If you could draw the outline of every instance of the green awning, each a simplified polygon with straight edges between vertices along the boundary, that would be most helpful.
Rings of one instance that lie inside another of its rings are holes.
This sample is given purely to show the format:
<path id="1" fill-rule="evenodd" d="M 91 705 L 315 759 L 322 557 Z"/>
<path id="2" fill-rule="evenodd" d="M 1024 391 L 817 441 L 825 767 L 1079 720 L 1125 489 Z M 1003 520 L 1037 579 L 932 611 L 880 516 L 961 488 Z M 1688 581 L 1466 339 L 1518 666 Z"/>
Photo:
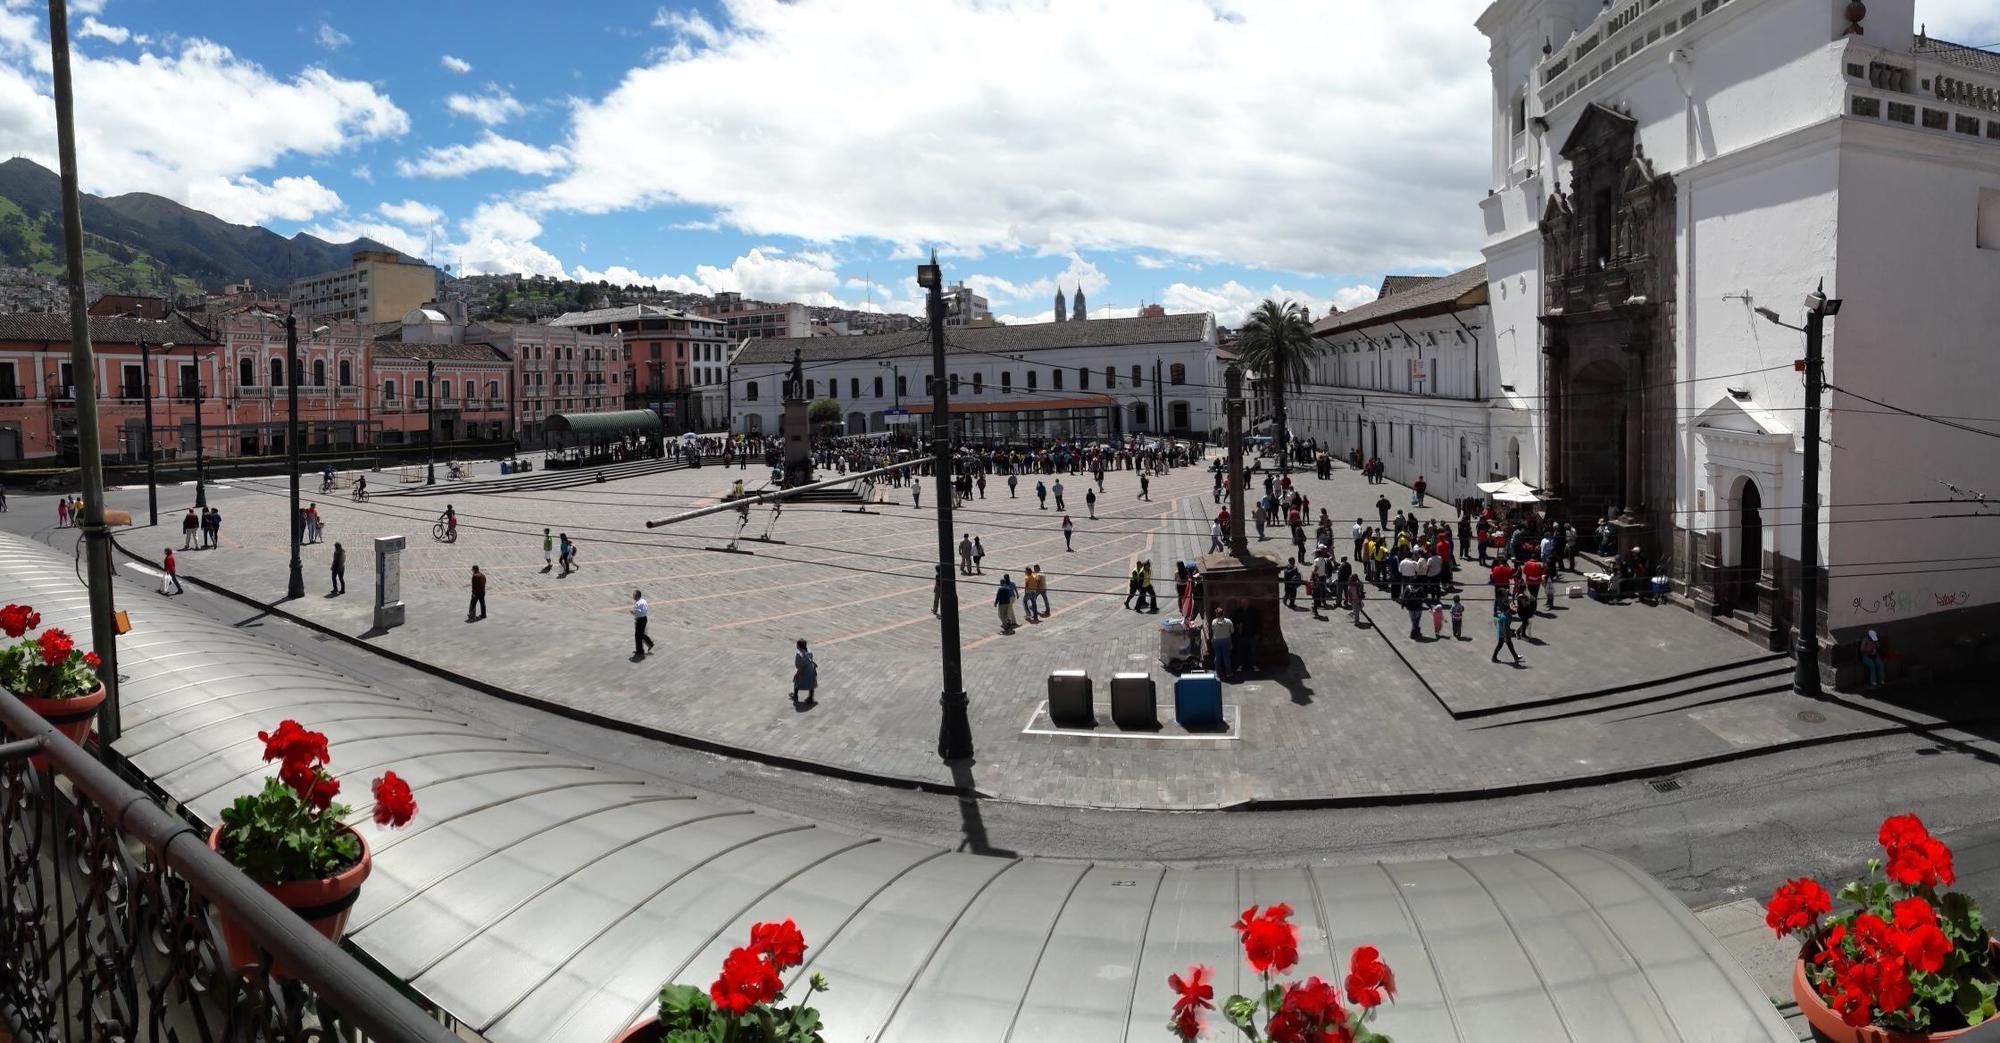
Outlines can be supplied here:
<path id="1" fill-rule="evenodd" d="M 624 410 L 609 412 L 587 413 L 558 413 L 549 415 L 547 430 L 551 433 L 564 433 L 576 436 L 618 435 L 635 432 L 649 434 L 658 433 L 662 426 L 658 413 L 648 410 Z"/>

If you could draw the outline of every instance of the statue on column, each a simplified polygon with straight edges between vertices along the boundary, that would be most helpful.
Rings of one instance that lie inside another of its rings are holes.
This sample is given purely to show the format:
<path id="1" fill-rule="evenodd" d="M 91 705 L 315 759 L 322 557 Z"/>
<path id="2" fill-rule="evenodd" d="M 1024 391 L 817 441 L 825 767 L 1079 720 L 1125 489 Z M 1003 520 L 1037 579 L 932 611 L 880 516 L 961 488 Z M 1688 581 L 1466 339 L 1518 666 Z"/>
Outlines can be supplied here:
<path id="1" fill-rule="evenodd" d="M 802 351 L 795 346 L 794 352 L 785 387 L 785 399 L 790 400 L 801 400 L 805 399 L 802 357 Z"/>

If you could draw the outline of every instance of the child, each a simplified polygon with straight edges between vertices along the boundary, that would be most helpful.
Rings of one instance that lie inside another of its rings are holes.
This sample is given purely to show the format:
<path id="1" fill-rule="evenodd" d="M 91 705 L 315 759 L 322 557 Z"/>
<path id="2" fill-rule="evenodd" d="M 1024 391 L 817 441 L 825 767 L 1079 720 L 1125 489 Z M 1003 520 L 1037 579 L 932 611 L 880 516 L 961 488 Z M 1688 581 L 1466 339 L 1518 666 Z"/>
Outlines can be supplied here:
<path id="1" fill-rule="evenodd" d="M 1433 636 L 1434 640 L 1441 638 L 1445 614 L 1445 608 L 1441 602 L 1433 605 L 1432 610 L 1432 616 Z"/>
<path id="2" fill-rule="evenodd" d="M 1450 610 L 1450 617 L 1455 640 L 1462 640 L 1462 626 L 1464 614 L 1464 608 L 1460 596 L 1454 595 L 1452 599 L 1452 604 Z"/>

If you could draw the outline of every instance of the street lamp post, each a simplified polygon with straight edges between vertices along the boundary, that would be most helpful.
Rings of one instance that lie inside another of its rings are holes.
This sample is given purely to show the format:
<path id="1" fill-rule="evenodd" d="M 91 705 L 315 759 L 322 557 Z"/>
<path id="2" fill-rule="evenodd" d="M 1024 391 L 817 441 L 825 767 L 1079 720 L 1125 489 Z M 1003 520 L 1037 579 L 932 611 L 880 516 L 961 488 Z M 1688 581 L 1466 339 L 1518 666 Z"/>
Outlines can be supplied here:
<path id="1" fill-rule="evenodd" d="M 426 383 L 425 387 L 427 420 L 427 470 L 426 485 L 435 485 L 435 452 L 437 433 L 435 414 L 437 395 L 434 360 L 428 360 L 426 364 Z"/>
<path id="2" fill-rule="evenodd" d="M 290 548 L 288 597 L 295 599 L 304 597 L 301 551 L 302 527 L 300 481 L 298 395 L 300 371 L 296 318 L 289 312 L 284 318 L 287 358 L 288 419 L 287 424 L 287 462 L 289 479 L 290 529 Z"/>
<path id="3" fill-rule="evenodd" d="M 968 713 L 968 697 L 963 685 L 957 596 L 953 563 L 951 415 L 947 381 L 941 378 L 946 371 L 944 336 L 945 305 L 942 296 L 941 270 L 934 250 L 929 263 L 918 266 L 918 284 L 928 291 L 927 304 L 933 368 L 940 378 L 933 380 L 932 455 L 935 470 L 938 550 L 937 573 L 943 680 L 938 756 L 947 761 L 970 759 L 974 752 Z"/>
<path id="4" fill-rule="evenodd" d="M 1805 299 L 1806 315 L 1804 327 L 1790 326 L 1769 308 L 1755 308 L 1756 313 L 1776 324 L 1805 333 L 1806 355 L 1795 367 L 1804 375 L 1805 391 L 1804 464 L 1801 503 L 1798 617 L 1794 629 L 1796 639 L 1794 691 L 1814 699 L 1822 696 L 1818 657 L 1817 622 L 1820 572 L 1819 557 L 1819 493 L 1821 450 L 1821 393 L 1823 389 L 1823 344 L 1825 320 L 1838 314 L 1842 301 L 1825 296 L 1822 281 Z"/>
<path id="5" fill-rule="evenodd" d="M 139 344 L 142 361 L 142 391 L 144 421 L 143 450 L 147 468 L 148 486 L 149 525 L 158 526 L 157 478 L 156 457 L 153 447 L 153 432 L 154 420 L 150 381 L 150 349 L 147 341 L 141 338 Z"/>
<path id="6" fill-rule="evenodd" d="M 192 393 L 195 431 L 195 450 L 197 469 L 196 495 L 195 508 L 204 510 L 209 506 L 206 499 L 202 388 L 200 366 L 203 356 L 199 352 L 191 351 L 191 363 L 193 367 Z M 163 346 L 163 350 L 170 349 L 175 345 L 170 343 Z"/>

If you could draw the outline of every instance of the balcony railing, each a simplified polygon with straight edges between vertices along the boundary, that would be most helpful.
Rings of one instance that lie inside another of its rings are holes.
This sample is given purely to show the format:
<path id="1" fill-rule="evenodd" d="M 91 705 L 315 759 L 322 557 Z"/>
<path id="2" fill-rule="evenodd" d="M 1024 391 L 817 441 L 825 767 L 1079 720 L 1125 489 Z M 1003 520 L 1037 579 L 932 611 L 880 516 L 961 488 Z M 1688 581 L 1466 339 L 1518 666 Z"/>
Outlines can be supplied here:
<path id="1" fill-rule="evenodd" d="M 60 734 L 11 695 L 0 690 L 0 938 L 4 938 L 8 972 L 0 975 L 0 1025 L 23 1043 L 92 1039 L 246 1041 L 353 1039 L 453 1043 L 453 1033 L 352 957 L 322 937 L 206 845 L 205 834 L 156 803 Z M 213 911 L 225 911 L 254 939 L 264 955 L 259 966 L 231 969 L 210 925 Z M 269 972 L 273 959 L 285 965 L 290 976 L 276 979 Z M 28 757 L 40 753 L 48 767 L 34 770 Z"/>

